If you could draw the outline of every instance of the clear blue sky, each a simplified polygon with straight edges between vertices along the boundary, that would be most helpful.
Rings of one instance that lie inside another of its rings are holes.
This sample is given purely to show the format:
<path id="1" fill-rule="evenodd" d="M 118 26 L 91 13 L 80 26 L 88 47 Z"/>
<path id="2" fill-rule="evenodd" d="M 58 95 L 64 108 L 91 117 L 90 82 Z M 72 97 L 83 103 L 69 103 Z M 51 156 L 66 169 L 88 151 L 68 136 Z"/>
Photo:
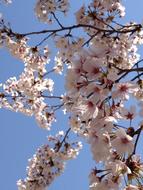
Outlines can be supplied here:
<path id="1" fill-rule="evenodd" d="M 33 155 L 35 151 L 38 147 L 46 142 L 46 137 L 49 133 L 39 128 L 33 118 L 25 116 L 19 113 L 10 112 L 9 110 L 0 109 L 0 128 L 1 126 L 0 135 L 0 171 L 0 190 L 17 190 L 16 181 L 20 178 L 25 178 L 26 172 L 27 160 Z M 81 152 L 77 160 L 73 160 L 68 163 L 64 174 L 60 177 L 50 186 L 49 190 L 88 190 L 88 174 L 91 168 L 94 167 L 93 162 L 91 156 L 89 152 L 89 147 L 85 146 Z M 0 10 L 3 14 L 7 21 L 11 23 L 12 28 L 16 31 L 21 32 L 34 31 L 42 29 L 48 28 L 48 26 L 41 24 L 37 21 L 33 11 L 35 0 L 13 0 L 13 4 L 9 6 L 0 6 Z M 9 54 L 4 50 L 0 50 L 0 82 L 5 80 L 12 76 L 17 76 L 22 72 L 23 68 L 23 63 L 15 59 Z M 138 22 L 143 22 L 143 11 L 142 13 L 143 1 L 141 0 L 136 0 L 132 1 L 128 0 L 123 1 L 126 6 L 126 20 L 134 20 Z M 62 129 L 67 127 L 67 122 L 63 116 L 58 123 L 53 126 Z M 71 0 L 71 5 L 75 11 L 82 3 L 79 4 L 78 1 Z M 55 81 L 57 82 L 57 91 L 59 91 L 58 87 L 62 80 L 62 77 Z M 69 18 L 69 23 L 70 25 L 71 18 Z M 59 85 L 58 83 L 59 79 L 60 81 Z M 88 2 L 87 0 L 84 2 Z"/>

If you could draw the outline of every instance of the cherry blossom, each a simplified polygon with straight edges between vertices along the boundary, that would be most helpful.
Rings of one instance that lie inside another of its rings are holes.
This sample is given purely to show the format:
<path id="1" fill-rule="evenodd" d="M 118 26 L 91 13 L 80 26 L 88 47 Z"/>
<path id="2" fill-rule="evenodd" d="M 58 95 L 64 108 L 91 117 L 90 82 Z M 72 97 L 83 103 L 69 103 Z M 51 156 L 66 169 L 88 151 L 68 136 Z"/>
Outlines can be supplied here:
<path id="1" fill-rule="evenodd" d="M 122 154 L 128 152 L 129 154 L 132 153 L 134 147 L 133 142 L 132 136 L 131 138 L 129 135 L 125 134 L 127 133 L 123 130 L 125 129 L 120 129 L 116 131 L 116 135 L 115 139 L 112 140 L 112 143 L 113 149 L 114 147 L 121 156 Z"/>
<path id="2" fill-rule="evenodd" d="M 17 183 L 19 190 L 24 190 L 22 189 L 29 190 L 33 190 L 35 189 L 42 190 L 44 189 L 51 184 L 53 180 L 63 172 L 65 166 L 65 162 L 66 160 L 75 158 L 78 154 L 79 150 L 83 147 L 82 146 L 80 142 L 75 143 L 71 143 L 71 144 L 65 141 L 60 141 L 60 139 L 64 136 L 64 132 L 59 132 L 55 137 L 51 136 L 48 137 L 49 141 L 56 147 L 53 147 L 53 148 L 48 145 L 44 145 L 39 148 L 33 158 L 29 159 L 29 165 L 27 168 L 27 178 L 24 180 L 19 180 Z M 62 143 L 64 143 L 63 149 L 62 147 Z"/>
<path id="3" fill-rule="evenodd" d="M 46 1 L 48 0 L 38 0 L 36 4 L 35 11 L 36 14 L 40 21 L 49 23 L 52 21 L 51 17 L 54 12 L 56 11 L 60 11 L 64 13 L 66 13 L 68 10 L 69 4 L 67 0 L 56 1 L 54 0 Z"/>
<path id="4" fill-rule="evenodd" d="M 24 34 L 14 32 L 5 21 L 1 17 L 0 24 L 0 40 L 1 48 L 7 48 L 11 55 L 22 62 L 24 69 L 20 75 L 11 77 L 3 83 L 0 83 L 0 108 L 5 108 L 16 112 L 20 112 L 29 116 L 34 116 L 37 123 L 41 128 L 49 130 L 48 137 L 48 143 L 40 147 L 29 161 L 27 169 L 27 177 L 23 180 L 18 180 L 17 185 L 19 190 L 45 190 L 64 170 L 66 161 L 77 157 L 82 146 L 79 141 L 71 142 L 69 133 L 74 133 L 89 144 L 93 159 L 96 165 L 102 165 L 102 169 L 93 168 L 89 176 L 89 188 L 92 190 L 118 190 L 122 188 L 124 190 L 142 190 L 141 182 L 143 174 L 143 165 L 140 157 L 137 153 L 137 146 L 142 129 L 143 92 L 142 77 L 142 73 L 143 69 L 141 64 L 142 60 L 138 52 L 138 48 L 143 42 L 143 34 L 142 25 L 132 22 L 124 25 L 116 22 L 125 15 L 125 9 L 120 0 L 93 0 L 86 6 L 84 5 L 79 8 L 75 14 L 76 24 L 69 26 L 65 26 L 58 17 L 59 12 L 66 14 L 69 9 L 69 2 L 66 0 L 37 0 L 34 10 L 38 19 L 47 24 L 51 24 L 55 21 L 54 25 L 55 29 L 48 29 L 35 32 L 28 32 Z M 70 128 L 65 132 L 61 131 L 51 137 L 52 123 L 59 120 L 56 113 L 60 109 L 69 116 L 69 122 Z M 65 92 L 61 95 L 55 95 L 56 90 L 54 78 L 57 74 L 63 74 L 65 82 Z M 37 44 L 32 46 L 29 45 L 33 35 L 41 35 L 45 34 L 48 35 Z M 50 40 L 52 40 L 57 51 L 54 56 L 50 54 Z M 77 37 L 78 31 L 82 29 L 81 35 Z M 135 106 L 136 102 L 139 106 L 140 110 Z M 5 3 L 11 3 L 11 1 L 5 1 Z M 129 108 L 130 101 L 133 102 Z"/>

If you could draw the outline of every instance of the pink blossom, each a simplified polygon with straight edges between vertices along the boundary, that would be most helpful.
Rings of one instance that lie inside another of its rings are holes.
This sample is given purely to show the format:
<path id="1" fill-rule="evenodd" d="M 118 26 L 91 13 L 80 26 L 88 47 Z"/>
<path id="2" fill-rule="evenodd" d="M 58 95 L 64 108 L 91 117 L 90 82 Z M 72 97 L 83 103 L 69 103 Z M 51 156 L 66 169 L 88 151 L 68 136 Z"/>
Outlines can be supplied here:
<path id="1" fill-rule="evenodd" d="M 111 142 L 112 146 L 117 152 L 119 155 L 123 155 L 125 153 L 131 154 L 132 153 L 134 148 L 133 139 L 131 136 L 127 135 L 124 129 L 121 128 L 117 130 L 115 134 L 116 136 Z"/>

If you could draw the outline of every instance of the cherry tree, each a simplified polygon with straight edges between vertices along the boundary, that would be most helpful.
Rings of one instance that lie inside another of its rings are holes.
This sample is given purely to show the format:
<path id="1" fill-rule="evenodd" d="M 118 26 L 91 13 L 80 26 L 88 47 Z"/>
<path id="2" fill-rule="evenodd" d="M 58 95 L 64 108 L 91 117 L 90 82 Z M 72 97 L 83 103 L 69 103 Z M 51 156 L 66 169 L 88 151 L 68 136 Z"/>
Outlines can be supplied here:
<path id="1" fill-rule="evenodd" d="M 69 0 L 37 0 L 35 3 L 35 13 L 40 22 L 42 22 L 46 25 L 55 27 L 47 29 L 22 33 L 13 30 L 2 15 L 0 19 L 0 40 L 1 48 L 7 48 L 11 55 L 20 60 L 24 63 L 24 71 L 17 77 L 12 77 L 0 85 L 0 107 L 8 109 L 15 112 L 20 112 L 28 116 L 34 116 L 38 126 L 43 130 L 49 131 L 47 144 L 41 146 L 31 158 L 27 167 L 27 177 L 17 181 L 18 190 L 46 190 L 64 170 L 66 162 L 77 157 L 82 147 L 79 137 L 85 140 L 90 146 L 91 153 L 96 165 L 89 173 L 89 190 L 143 190 L 143 167 L 141 156 L 137 151 L 138 142 L 143 128 L 143 122 L 142 118 L 143 112 L 143 74 L 142 59 L 138 52 L 138 47 L 142 45 L 143 41 L 143 34 L 142 25 L 134 22 L 126 23 L 124 25 L 122 19 L 125 14 L 125 8 L 120 0 L 95 0 L 89 1 L 88 6 L 84 5 L 73 15 L 76 20 L 75 24 L 66 25 L 62 23 L 61 14 L 66 15 L 72 5 Z M 54 135 L 50 135 L 53 122 L 58 121 L 57 112 L 61 110 L 69 116 L 69 127 L 60 131 Z M 51 76 L 51 73 L 55 75 L 62 74 L 65 80 L 65 91 L 61 94 L 55 94 L 54 87 L 54 80 Z M 31 47 L 28 42 L 36 35 L 38 36 L 43 34 L 47 35 L 38 43 Z M 52 49 L 48 46 L 49 40 L 53 41 L 56 52 L 54 56 L 54 65 L 51 66 L 51 53 Z M 78 137 L 74 140 L 69 138 L 73 132 Z M 2 3 L 12 3 L 12 0 L 6 0 Z M 76 35 L 77 31 L 82 31 L 80 36 Z M 130 101 L 131 103 L 130 107 L 126 104 Z"/>

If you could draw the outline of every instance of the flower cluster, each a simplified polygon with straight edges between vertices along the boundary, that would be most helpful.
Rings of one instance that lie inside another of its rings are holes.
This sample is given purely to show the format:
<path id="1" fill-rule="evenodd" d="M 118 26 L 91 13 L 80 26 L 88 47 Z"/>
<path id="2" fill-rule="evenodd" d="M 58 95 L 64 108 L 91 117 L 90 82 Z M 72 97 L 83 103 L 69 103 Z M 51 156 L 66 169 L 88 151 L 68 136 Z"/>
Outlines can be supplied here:
<path id="1" fill-rule="evenodd" d="M 70 41 L 70 36 L 68 39 L 68 35 L 66 38 L 66 36 L 64 37 L 56 37 L 55 40 L 55 44 L 58 49 L 59 47 L 59 51 L 57 55 L 56 60 L 59 60 L 60 59 L 63 63 L 67 61 L 67 60 L 70 61 L 71 61 L 75 53 L 78 52 L 81 47 L 84 43 L 84 38 L 77 38 L 76 40 L 72 40 L 72 38 Z"/>
<path id="2" fill-rule="evenodd" d="M 97 28 L 95 27 L 97 27 L 103 30 L 103 31 L 110 26 L 109 24 L 114 20 L 115 16 L 120 15 L 118 16 L 123 17 L 125 14 L 125 9 L 120 2 L 120 0 L 103 0 L 97 1 L 99 0 L 94 0 L 88 5 L 88 9 L 87 11 L 85 6 L 83 6 L 77 11 L 76 16 L 76 20 L 78 24 L 86 24 L 94 26 L 95 28 L 91 27 L 93 28 L 85 28 L 85 32 L 86 31 L 92 35 L 97 34 L 95 33 L 99 31 L 95 29 Z"/>
<path id="3" fill-rule="evenodd" d="M 142 96 L 140 99 L 137 92 L 143 90 L 138 84 L 136 80 L 128 81 L 124 81 L 122 80 L 135 65 L 139 60 L 139 55 L 137 52 L 137 45 L 142 43 L 142 32 L 124 32 L 118 32 L 117 36 L 110 33 L 111 25 L 113 20 L 106 16 L 106 11 L 110 13 L 109 16 L 115 15 L 115 12 L 118 12 L 120 16 L 124 16 L 124 9 L 118 1 L 103 1 L 101 2 L 93 1 L 87 16 L 85 7 L 82 7 L 77 14 L 77 23 L 82 24 L 89 23 L 94 26 L 104 29 L 103 31 L 96 33 L 97 28 L 87 31 L 91 34 L 96 34 L 93 39 L 91 39 L 88 48 L 82 48 L 72 57 L 70 66 L 68 68 L 65 80 L 67 93 L 65 100 L 65 108 L 67 112 L 71 112 L 70 124 L 73 131 L 81 135 L 86 138 L 91 147 L 91 151 L 93 155 L 93 159 L 97 162 L 102 162 L 105 168 L 102 172 L 95 171 L 91 172 L 90 179 L 90 188 L 93 190 L 99 190 L 97 189 L 108 190 L 119 189 L 121 186 L 125 175 L 128 178 L 131 174 L 135 180 L 140 175 L 134 175 L 134 169 L 130 167 L 132 160 L 132 155 L 135 154 L 135 145 L 134 138 L 137 133 L 128 134 L 128 129 L 132 128 L 131 124 L 136 116 L 134 106 L 130 111 L 125 106 L 127 101 L 133 97 L 137 99 L 137 101 L 142 101 Z M 129 120 L 129 125 L 124 128 L 124 121 Z M 133 24 L 128 27 L 132 28 Z"/>
<path id="4" fill-rule="evenodd" d="M 70 114 L 69 123 L 71 128 L 66 133 L 62 132 L 54 136 L 48 136 L 49 145 L 44 145 L 38 149 L 34 156 L 29 161 L 29 165 L 27 169 L 27 178 L 17 182 L 19 190 L 45 190 L 53 181 L 58 176 L 64 171 L 65 161 L 75 158 L 82 146 L 80 142 L 71 143 L 67 141 L 68 133 L 71 131 L 83 137 L 90 145 L 93 158 L 96 163 L 102 163 L 102 169 L 93 168 L 89 176 L 91 190 L 119 190 L 119 188 L 126 190 L 142 190 L 142 185 L 143 165 L 140 158 L 136 153 L 136 148 L 141 131 L 143 127 L 142 120 L 137 118 L 142 117 L 143 103 L 143 69 L 140 64 L 141 63 L 140 56 L 137 52 L 138 46 L 143 43 L 143 35 L 142 26 L 132 22 L 125 25 L 117 23 L 116 18 L 125 16 L 125 9 L 119 0 L 93 0 L 87 7 L 83 6 L 75 13 L 77 25 L 66 27 L 62 25 L 59 21 L 55 12 L 58 11 L 66 13 L 69 6 L 68 0 L 38 0 L 36 4 L 35 11 L 38 18 L 42 21 L 50 24 L 53 18 L 56 20 L 60 28 L 51 30 L 44 30 L 40 32 L 32 32 L 24 34 L 15 33 L 6 25 L 3 20 L 0 23 L 0 44 L 6 47 L 13 56 L 21 60 L 24 64 L 24 70 L 19 77 L 10 77 L 4 84 L 0 84 L 0 106 L 17 112 L 18 111 L 30 116 L 34 116 L 40 127 L 49 130 L 52 122 L 56 120 L 55 112 L 62 107 L 64 112 Z M 67 64 L 66 70 L 65 83 L 66 94 L 58 96 L 53 95 L 54 81 L 48 77 L 51 72 L 55 72 L 61 74 L 65 71 L 64 64 Z M 48 47 L 40 48 L 38 47 L 52 36 L 58 52 L 55 58 L 56 65 L 51 69 L 47 66 L 50 62 L 50 56 Z M 39 44 L 34 47 L 30 47 L 27 42 L 29 40 L 26 36 L 45 33 L 49 34 Z M 84 32 L 80 37 L 76 36 L 73 30 L 82 28 Z M 129 100 L 134 100 L 139 103 L 139 110 L 133 104 L 129 107 Z M 56 105 L 51 100 L 56 99 Z M 140 121 L 135 125 L 135 120 Z M 124 184 L 124 180 L 130 182 Z"/>
<path id="5" fill-rule="evenodd" d="M 61 139 L 64 135 L 64 134 L 61 130 L 55 137 L 51 136 L 48 137 L 48 140 L 54 144 L 53 148 L 48 145 L 44 145 L 38 149 L 36 153 L 33 157 L 33 158 L 29 160 L 29 165 L 27 169 L 27 178 L 24 180 L 20 180 L 17 182 L 18 188 L 20 190 L 43 190 L 52 183 L 53 180 L 63 172 L 66 160 L 75 158 L 78 154 L 78 153 L 82 146 L 80 142 L 76 143 L 69 143 L 65 141 L 60 141 L 60 137 Z"/>
<path id="6" fill-rule="evenodd" d="M 59 0 L 61 1 L 57 0 L 38 0 L 35 7 L 35 12 L 39 20 L 46 23 L 51 23 L 52 21 L 52 14 L 56 13 L 55 12 L 55 11 L 59 11 L 65 13 L 67 12 L 69 7 L 69 3 L 68 0 Z"/>
<path id="7" fill-rule="evenodd" d="M 53 108 L 45 102 L 45 98 L 48 97 L 50 98 L 52 95 L 54 82 L 52 79 L 43 77 L 47 73 L 46 66 L 49 62 L 49 51 L 46 46 L 42 55 L 37 48 L 29 47 L 26 42 L 28 40 L 24 38 L 15 40 L 15 41 L 9 38 L 7 38 L 5 43 L 11 54 L 17 58 L 21 59 L 25 65 L 24 72 L 20 75 L 18 80 L 16 77 L 12 77 L 6 81 L 6 83 L 2 85 L 3 89 L 0 95 L 0 107 L 4 107 L 11 110 L 15 111 L 19 111 L 25 114 L 30 116 L 34 115 L 40 127 L 47 129 L 51 126 L 51 124 L 55 119 Z"/>

